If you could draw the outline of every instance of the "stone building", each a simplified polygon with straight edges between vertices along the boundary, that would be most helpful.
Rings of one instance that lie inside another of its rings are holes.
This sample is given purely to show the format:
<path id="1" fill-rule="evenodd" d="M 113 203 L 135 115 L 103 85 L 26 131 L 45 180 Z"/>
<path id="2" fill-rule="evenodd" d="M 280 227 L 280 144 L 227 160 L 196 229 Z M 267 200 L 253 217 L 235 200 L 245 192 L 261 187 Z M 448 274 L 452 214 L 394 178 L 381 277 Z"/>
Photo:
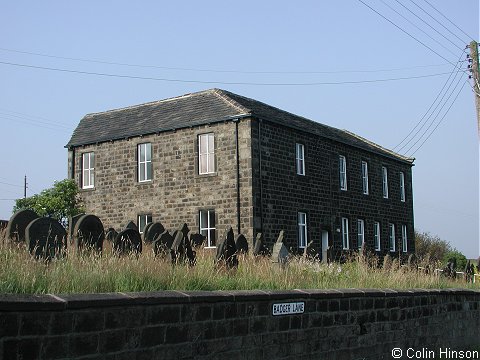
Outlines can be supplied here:
<path id="1" fill-rule="evenodd" d="M 174 229 L 186 222 L 194 232 L 200 232 L 207 236 L 206 247 L 213 247 L 229 226 L 251 240 L 261 231 L 270 246 L 283 228 L 287 247 L 301 252 L 310 242 L 323 258 L 334 256 L 360 248 L 362 244 L 379 255 L 409 253 L 414 251 L 414 231 L 412 177 L 413 159 L 404 157 L 347 131 L 327 126 L 245 97 L 221 89 L 212 89 L 177 97 L 104 112 L 86 115 L 80 122 L 67 145 L 69 156 L 69 177 L 76 180 L 87 211 L 100 217 L 106 226 L 121 230 L 131 219 L 138 223 L 140 230 L 150 221 L 159 221 L 168 229 Z"/>

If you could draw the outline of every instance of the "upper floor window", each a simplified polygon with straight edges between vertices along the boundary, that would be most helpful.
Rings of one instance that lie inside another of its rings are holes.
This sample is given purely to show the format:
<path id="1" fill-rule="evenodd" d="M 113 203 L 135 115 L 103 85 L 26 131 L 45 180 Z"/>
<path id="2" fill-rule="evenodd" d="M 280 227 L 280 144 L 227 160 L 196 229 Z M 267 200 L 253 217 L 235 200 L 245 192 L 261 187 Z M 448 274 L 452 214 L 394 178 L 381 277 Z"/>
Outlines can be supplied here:
<path id="1" fill-rule="evenodd" d="M 366 161 L 362 161 L 362 169 L 361 167 L 362 173 L 362 180 L 363 194 L 368 195 L 369 193 L 368 173 L 368 164 Z"/>
<path id="2" fill-rule="evenodd" d="M 403 252 L 407 252 L 408 251 L 407 242 L 407 227 L 406 225 L 402 225 L 401 229 L 402 231 L 402 250 Z"/>
<path id="3" fill-rule="evenodd" d="M 342 218 L 341 221 L 341 225 L 342 239 L 343 249 L 345 250 L 349 249 L 349 242 L 348 223 L 348 218 Z"/>
<path id="4" fill-rule="evenodd" d="M 296 170 L 298 175 L 305 175 L 305 159 L 304 155 L 305 155 L 304 149 L 304 145 L 302 144 L 297 143 L 296 146 Z"/>
<path id="5" fill-rule="evenodd" d="M 382 182 L 383 196 L 384 198 L 388 198 L 389 197 L 388 192 L 388 171 L 386 167 L 382 166 Z"/>
<path id="6" fill-rule="evenodd" d="M 214 133 L 208 133 L 206 134 L 202 134 L 198 136 L 199 160 L 199 164 L 198 168 L 199 170 L 199 174 L 207 174 L 215 172 L 215 163 L 214 140 Z"/>
<path id="7" fill-rule="evenodd" d="M 389 224 L 389 249 L 391 252 L 395 252 L 396 251 L 395 240 L 395 225 L 393 224 Z"/>
<path id="8" fill-rule="evenodd" d="M 346 164 L 346 160 L 345 156 L 341 155 L 339 157 L 339 167 L 340 185 L 340 189 L 343 190 L 347 190 L 347 179 Z"/>
<path id="9" fill-rule="evenodd" d="M 299 248 L 305 248 L 307 244 L 307 217 L 306 213 L 300 212 L 299 211 L 297 216 L 298 224 L 298 243 Z"/>
<path id="10" fill-rule="evenodd" d="M 146 225 L 152 222 L 152 215 L 150 214 L 141 214 L 143 215 L 138 215 L 137 223 L 138 229 L 140 233 L 143 233 L 144 230 Z"/>
<path id="11" fill-rule="evenodd" d="M 216 247 L 215 218 L 215 210 L 211 209 L 209 210 L 200 210 L 199 215 L 199 230 L 201 235 L 205 236 L 206 240 L 206 247 Z"/>
<path id="12" fill-rule="evenodd" d="M 400 172 L 400 200 L 403 202 L 405 202 L 405 177 L 403 172 Z"/>
<path id="13" fill-rule="evenodd" d="M 381 249 L 380 240 L 381 242 L 380 228 L 380 224 L 379 222 L 375 222 L 374 225 L 374 237 L 375 249 L 376 251 L 380 251 Z"/>
<path id="14" fill-rule="evenodd" d="M 364 243 L 365 239 L 365 231 L 364 220 L 362 219 L 358 219 L 357 222 L 357 236 L 358 244 L 357 242 L 358 248 L 361 248 Z"/>
<path id="15" fill-rule="evenodd" d="M 94 188 L 94 165 L 95 161 L 94 152 L 87 152 L 89 153 L 84 153 L 82 156 L 82 187 L 83 189 Z"/>
<path id="16" fill-rule="evenodd" d="M 143 182 L 152 180 L 152 147 L 151 143 L 143 143 L 138 145 L 137 151 L 138 157 L 137 161 L 138 165 L 138 181 Z"/>

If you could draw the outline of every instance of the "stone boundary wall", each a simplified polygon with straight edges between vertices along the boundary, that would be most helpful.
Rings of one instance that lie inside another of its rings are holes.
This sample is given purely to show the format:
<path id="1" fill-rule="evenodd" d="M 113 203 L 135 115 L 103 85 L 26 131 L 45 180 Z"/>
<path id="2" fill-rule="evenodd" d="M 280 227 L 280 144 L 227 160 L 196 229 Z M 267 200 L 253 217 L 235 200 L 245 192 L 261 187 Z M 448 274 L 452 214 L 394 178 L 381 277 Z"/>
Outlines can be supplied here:
<path id="1" fill-rule="evenodd" d="M 437 350 L 443 348 L 480 351 L 480 291 L 460 289 L 436 290 L 377 290 L 346 289 L 340 290 L 244 291 L 172 291 L 129 293 L 59 295 L 0 295 L 0 359 L 127 359 L 296 359 L 392 359 L 392 348 L 402 348 L 405 357 L 406 351 Z M 290 315 L 272 315 L 274 303 L 304 303 L 303 313 Z"/>

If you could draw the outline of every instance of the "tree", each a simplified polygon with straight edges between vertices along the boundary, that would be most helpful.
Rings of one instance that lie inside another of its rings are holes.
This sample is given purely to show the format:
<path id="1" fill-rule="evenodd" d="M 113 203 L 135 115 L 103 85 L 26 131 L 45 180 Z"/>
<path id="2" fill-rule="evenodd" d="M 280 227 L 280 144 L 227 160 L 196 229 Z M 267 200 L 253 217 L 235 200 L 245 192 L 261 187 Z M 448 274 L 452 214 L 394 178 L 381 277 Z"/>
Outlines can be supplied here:
<path id="1" fill-rule="evenodd" d="M 64 225 L 66 225 L 69 217 L 77 215 L 84 212 L 78 194 L 78 188 L 74 180 L 68 179 L 54 182 L 53 188 L 51 188 L 44 190 L 40 193 L 24 199 L 17 199 L 14 206 L 13 211 L 14 212 L 25 209 L 29 209 L 34 211 L 40 216 L 53 218 L 59 221 Z"/>
<path id="2" fill-rule="evenodd" d="M 449 261 L 454 260 L 456 265 L 456 270 L 459 271 L 464 271 L 465 268 L 467 263 L 467 258 L 461 253 L 458 250 L 454 249 L 451 251 L 446 253 L 443 259 L 443 265 L 446 265 Z"/>
<path id="3" fill-rule="evenodd" d="M 437 236 L 433 236 L 428 232 L 418 233 L 420 232 L 415 231 L 415 248 L 416 254 L 419 259 L 427 260 L 428 259 L 433 262 L 442 262 L 445 256 L 448 252 L 453 251 L 451 245 L 446 241 L 441 239 Z"/>

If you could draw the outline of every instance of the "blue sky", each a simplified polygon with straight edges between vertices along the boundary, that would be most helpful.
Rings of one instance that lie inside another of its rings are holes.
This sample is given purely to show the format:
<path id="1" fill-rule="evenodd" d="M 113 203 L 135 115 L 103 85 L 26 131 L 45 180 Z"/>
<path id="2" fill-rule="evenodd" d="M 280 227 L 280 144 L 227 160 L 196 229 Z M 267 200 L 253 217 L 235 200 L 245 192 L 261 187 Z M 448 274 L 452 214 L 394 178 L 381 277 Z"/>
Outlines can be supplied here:
<path id="1" fill-rule="evenodd" d="M 415 0 L 361 0 L 397 25 L 392 24 L 357 0 L 339 2 L 309 1 L 252 1 L 232 2 L 207 0 L 200 2 L 117 1 L 45 2 L 25 1 L 3 2 L 0 13 L 0 150 L 2 154 L 0 178 L 0 218 L 9 219 L 14 202 L 8 199 L 23 197 L 23 177 L 27 174 L 29 184 L 28 195 L 38 192 L 67 176 L 67 152 L 64 148 L 80 119 L 87 113 L 107 110 L 217 87 L 256 99 L 325 124 L 354 132 L 387 148 L 393 148 L 415 129 L 404 143 L 411 140 L 401 151 L 416 158 L 413 174 L 415 221 L 417 230 L 428 231 L 444 239 L 471 258 L 479 256 L 479 152 L 473 92 L 466 72 L 454 72 L 454 65 L 463 70 L 467 68 L 465 46 L 472 38 L 478 40 L 479 1 Z"/>

